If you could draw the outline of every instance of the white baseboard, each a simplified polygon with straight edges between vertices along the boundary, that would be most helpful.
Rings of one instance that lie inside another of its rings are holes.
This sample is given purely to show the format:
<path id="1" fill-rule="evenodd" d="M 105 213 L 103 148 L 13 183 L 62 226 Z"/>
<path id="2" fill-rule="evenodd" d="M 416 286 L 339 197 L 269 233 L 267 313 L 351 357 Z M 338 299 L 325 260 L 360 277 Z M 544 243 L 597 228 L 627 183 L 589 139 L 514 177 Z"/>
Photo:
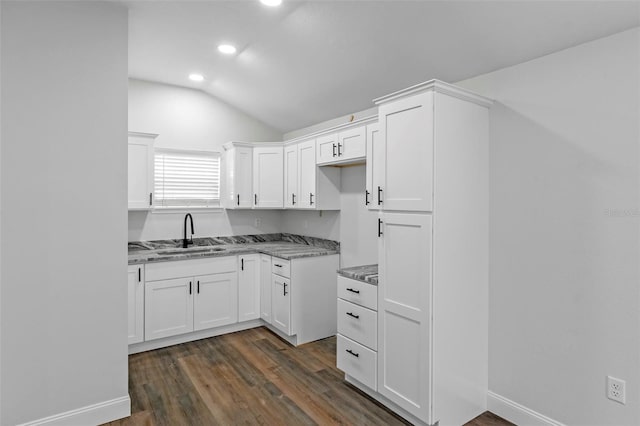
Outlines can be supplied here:
<path id="1" fill-rule="evenodd" d="M 98 425 L 130 416 L 131 412 L 131 404 L 129 395 L 122 397 L 73 410 L 25 423 L 19 426 L 60 426 L 81 425 L 85 426 L 92 425 Z"/>
<path id="2" fill-rule="evenodd" d="M 546 416 L 517 403 L 493 392 L 489 391 L 487 396 L 488 410 L 493 413 L 519 426 L 566 426 L 562 423 L 554 420 Z"/>

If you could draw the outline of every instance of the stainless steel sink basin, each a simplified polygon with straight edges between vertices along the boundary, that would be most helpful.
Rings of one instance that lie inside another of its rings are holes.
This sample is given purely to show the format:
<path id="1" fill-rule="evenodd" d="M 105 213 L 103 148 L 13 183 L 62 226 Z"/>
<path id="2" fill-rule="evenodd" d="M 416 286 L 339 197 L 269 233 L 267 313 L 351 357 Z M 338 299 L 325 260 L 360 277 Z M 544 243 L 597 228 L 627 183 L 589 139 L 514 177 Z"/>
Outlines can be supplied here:
<path id="1" fill-rule="evenodd" d="M 202 248 L 182 248 L 165 250 L 157 252 L 160 255 L 174 255 L 193 254 L 197 254 L 213 252 L 218 252 L 226 250 L 220 247 L 204 247 Z"/>

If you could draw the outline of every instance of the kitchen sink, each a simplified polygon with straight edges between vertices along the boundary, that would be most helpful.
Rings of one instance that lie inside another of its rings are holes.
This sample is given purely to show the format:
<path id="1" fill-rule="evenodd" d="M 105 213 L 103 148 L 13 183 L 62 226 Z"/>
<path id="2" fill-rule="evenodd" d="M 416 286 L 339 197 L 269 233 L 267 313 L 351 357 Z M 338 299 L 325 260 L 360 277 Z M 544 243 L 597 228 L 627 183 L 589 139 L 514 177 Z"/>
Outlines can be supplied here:
<path id="1" fill-rule="evenodd" d="M 180 248 L 176 249 L 164 250 L 157 253 L 160 255 L 168 255 L 191 254 L 195 254 L 224 251 L 226 248 L 216 247 L 206 247 L 201 248 Z"/>

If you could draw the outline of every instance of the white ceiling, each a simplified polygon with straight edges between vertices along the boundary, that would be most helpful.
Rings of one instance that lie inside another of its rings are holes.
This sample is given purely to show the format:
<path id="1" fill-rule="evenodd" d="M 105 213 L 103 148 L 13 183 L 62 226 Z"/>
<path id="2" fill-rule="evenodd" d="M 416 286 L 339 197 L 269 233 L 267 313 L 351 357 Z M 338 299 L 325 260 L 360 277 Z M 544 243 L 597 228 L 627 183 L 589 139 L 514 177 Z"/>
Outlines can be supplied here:
<path id="1" fill-rule="evenodd" d="M 130 77 L 201 89 L 248 113 L 283 133 L 336 117 L 372 107 L 373 98 L 434 78 L 454 82 L 522 62 L 569 47 L 640 25 L 640 1 L 584 1 L 286 1 L 278 8 L 267 8 L 256 0 L 236 1 L 124 1 L 130 8 L 129 65 Z M 219 54 L 215 48 L 221 42 L 230 42 L 238 47 L 238 53 L 231 57 Z M 201 83 L 190 82 L 187 77 L 192 72 L 202 73 L 207 79 Z"/>

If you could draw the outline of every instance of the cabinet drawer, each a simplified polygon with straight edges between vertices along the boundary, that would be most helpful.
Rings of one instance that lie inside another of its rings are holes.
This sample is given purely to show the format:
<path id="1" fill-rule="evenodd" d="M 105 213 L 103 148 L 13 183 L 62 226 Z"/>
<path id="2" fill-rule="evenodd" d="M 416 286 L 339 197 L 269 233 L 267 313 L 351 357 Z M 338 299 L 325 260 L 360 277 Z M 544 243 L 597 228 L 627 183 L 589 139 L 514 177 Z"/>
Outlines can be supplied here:
<path id="1" fill-rule="evenodd" d="M 377 350 L 377 313 L 371 310 L 338 298 L 337 313 L 337 332 L 374 350 Z"/>
<path id="2" fill-rule="evenodd" d="M 374 390 L 377 390 L 377 353 L 339 334 L 337 336 L 337 352 L 336 356 L 337 364 L 337 368 Z"/>
<path id="3" fill-rule="evenodd" d="M 207 275 L 221 273 L 233 272 L 237 271 L 237 256 L 226 256 L 224 257 L 217 257 L 165 262 L 153 263 L 147 264 L 145 268 L 145 275 L 146 281 L 153 281 L 201 275 Z"/>
<path id="4" fill-rule="evenodd" d="M 367 283 L 338 275 L 338 297 L 345 300 L 365 307 L 377 311 L 377 286 Z"/>
<path id="5" fill-rule="evenodd" d="M 272 273 L 288 278 L 290 278 L 290 261 L 282 259 L 273 256 L 272 261 Z"/>

